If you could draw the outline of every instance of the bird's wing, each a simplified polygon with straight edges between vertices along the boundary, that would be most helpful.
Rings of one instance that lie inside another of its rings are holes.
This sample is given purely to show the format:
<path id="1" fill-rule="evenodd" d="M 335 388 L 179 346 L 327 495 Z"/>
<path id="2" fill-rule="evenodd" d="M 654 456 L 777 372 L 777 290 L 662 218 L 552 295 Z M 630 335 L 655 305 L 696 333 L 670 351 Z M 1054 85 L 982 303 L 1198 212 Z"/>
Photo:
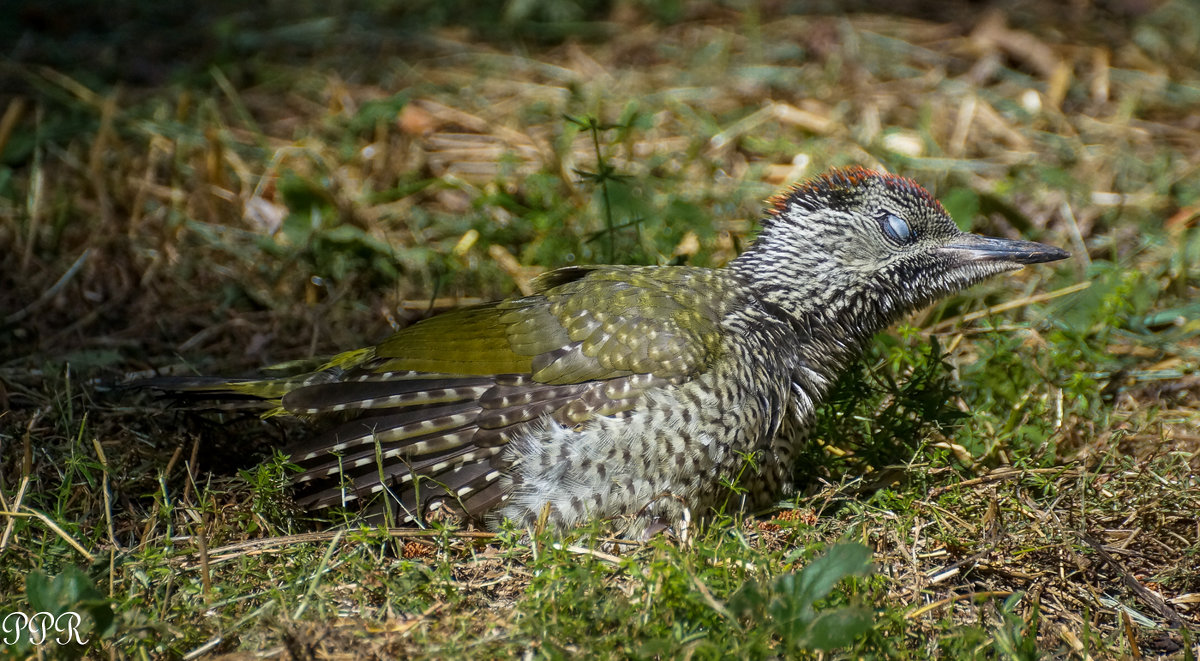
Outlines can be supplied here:
<path id="1" fill-rule="evenodd" d="M 651 374 L 673 380 L 686 379 L 701 370 L 717 350 L 716 331 L 720 321 L 713 309 L 702 305 L 710 292 L 689 288 L 706 273 L 695 269 L 644 269 L 625 267 L 577 267 L 554 271 L 534 283 L 538 290 L 534 295 L 466 309 L 429 318 L 393 335 L 376 348 L 369 368 L 375 372 L 404 371 L 465 375 L 528 374 L 539 384 L 570 384 L 640 374 Z"/>
<path id="2" fill-rule="evenodd" d="M 707 305 L 720 281 L 708 270 L 680 268 L 599 267 L 558 270 L 538 280 L 536 294 L 435 316 L 396 333 L 367 354 L 345 358 L 348 367 L 338 379 L 294 389 L 281 399 L 284 409 L 308 416 L 335 411 L 357 412 L 358 416 L 293 449 L 291 457 L 305 469 L 300 482 L 340 477 L 342 483 L 315 491 L 306 502 L 319 506 L 397 485 L 400 501 L 424 509 L 431 498 L 455 498 L 473 516 L 491 508 L 502 495 L 495 484 L 502 446 L 532 429 L 548 416 L 569 429 L 599 415 L 627 415 L 646 388 L 681 383 L 699 374 L 719 355 L 720 310 Z M 420 477 L 440 485 L 419 497 L 413 485 Z"/>

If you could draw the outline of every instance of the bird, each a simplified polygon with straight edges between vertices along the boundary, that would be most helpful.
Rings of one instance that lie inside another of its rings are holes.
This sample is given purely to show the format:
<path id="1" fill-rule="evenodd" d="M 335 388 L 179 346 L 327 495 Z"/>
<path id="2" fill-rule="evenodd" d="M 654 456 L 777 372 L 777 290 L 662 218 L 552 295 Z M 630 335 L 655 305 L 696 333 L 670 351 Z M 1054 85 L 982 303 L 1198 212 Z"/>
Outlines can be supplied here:
<path id="1" fill-rule="evenodd" d="M 689 516 L 763 509 L 796 492 L 790 476 L 818 407 L 834 382 L 863 352 L 872 337 L 905 315 L 997 274 L 1070 256 L 1058 247 L 1022 240 L 987 237 L 961 231 L 935 197 L 910 178 L 860 167 L 845 167 L 803 181 L 768 200 L 755 241 L 723 267 L 594 265 L 559 268 L 535 278 L 530 294 L 450 311 L 412 324 L 373 346 L 339 353 L 311 372 L 280 378 L 161 377 L 151 385 L 164 392 L 256 401 L 270 414 L 298 417 L 319 425 L 315 433 L 286 450 L 296 467 L 297 504 L 308 509 L 370 506 L 388 513 L 394 523 L 419 524 L 441 513 L 493 531 L 505 525 L 547 526 L 562 532 L 593 519 L 626 520 L 631 531 L 668 528 Z"/>

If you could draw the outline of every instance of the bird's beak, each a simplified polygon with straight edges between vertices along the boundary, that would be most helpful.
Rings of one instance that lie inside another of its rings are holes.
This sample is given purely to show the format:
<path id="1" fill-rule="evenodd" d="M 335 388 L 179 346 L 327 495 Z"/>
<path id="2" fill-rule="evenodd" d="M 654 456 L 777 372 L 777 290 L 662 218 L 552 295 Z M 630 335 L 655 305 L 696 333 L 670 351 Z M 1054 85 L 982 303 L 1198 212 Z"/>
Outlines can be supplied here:
<path id="1" fill-rule="evenodd" d="M 1067 258 L 1069 253 L 1059 248 L 1030 241 L 1005 239 L 964 233 L 939 248 L 939 252 L 952 253 L 964 261 L 997 262 L 1010 262 L 1020 264 L 1032 264 L 1056 261 Z"/>

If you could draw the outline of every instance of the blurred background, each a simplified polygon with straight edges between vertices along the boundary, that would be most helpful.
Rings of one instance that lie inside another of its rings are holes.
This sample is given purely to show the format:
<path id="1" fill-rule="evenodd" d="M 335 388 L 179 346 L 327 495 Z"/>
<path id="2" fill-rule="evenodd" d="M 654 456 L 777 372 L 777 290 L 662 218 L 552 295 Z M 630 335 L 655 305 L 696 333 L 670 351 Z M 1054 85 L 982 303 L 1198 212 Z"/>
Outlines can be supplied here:
<path id="1" fill-rule="evenodd" d="M 1190 2 L 897 2 L 884 13 L 860 13 L 869 3 L 550 2 L 464 3 L 447 2 L 211 3 L 195 8 L 152 2 L 18 2 L 0 25 L 6 55 L 1 72 L 0 309 L 6 310 L 0 348 L 9 359 L 41 353 L 102 361 L 163 355 L 185 343 L 195 361 L 217 356 L 245 367 L 339 346 L 382 330 L 380 320 L 460 299 L 509 294 L 542 269 L 578 262 L 721 264 L 744 245 L 764 199 L 784 185 L 834 165 L 859 164 L 912 175 L 942 198 L 960 223 L 995 233 L 1057 238 L 1077 251 L 1075 278 L 1087 272 L 1092 254 L 1117 264 L 1146 247 L 1144 231 L 1188 230 L 1195 195 L 1198 11 Z M 1185 295 L 1188 284 L 1178 262 L 1167 275 L 1174 293 Z"/>

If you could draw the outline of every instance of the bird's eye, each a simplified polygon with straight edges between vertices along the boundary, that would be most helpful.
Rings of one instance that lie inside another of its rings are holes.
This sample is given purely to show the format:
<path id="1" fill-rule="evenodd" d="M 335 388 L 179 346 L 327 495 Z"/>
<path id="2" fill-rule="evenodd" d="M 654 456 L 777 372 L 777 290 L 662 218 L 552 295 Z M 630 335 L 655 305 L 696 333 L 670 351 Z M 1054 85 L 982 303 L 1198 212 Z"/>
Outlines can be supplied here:
<path id="1" fill-rule="evenodd" d="M 908 243 L 912 241 L 914 237 L 907 221 L 896 214 L 888 213 L 881 218 L 881 225 L 884 232 L 889 238 L 899 243 Z"/>

